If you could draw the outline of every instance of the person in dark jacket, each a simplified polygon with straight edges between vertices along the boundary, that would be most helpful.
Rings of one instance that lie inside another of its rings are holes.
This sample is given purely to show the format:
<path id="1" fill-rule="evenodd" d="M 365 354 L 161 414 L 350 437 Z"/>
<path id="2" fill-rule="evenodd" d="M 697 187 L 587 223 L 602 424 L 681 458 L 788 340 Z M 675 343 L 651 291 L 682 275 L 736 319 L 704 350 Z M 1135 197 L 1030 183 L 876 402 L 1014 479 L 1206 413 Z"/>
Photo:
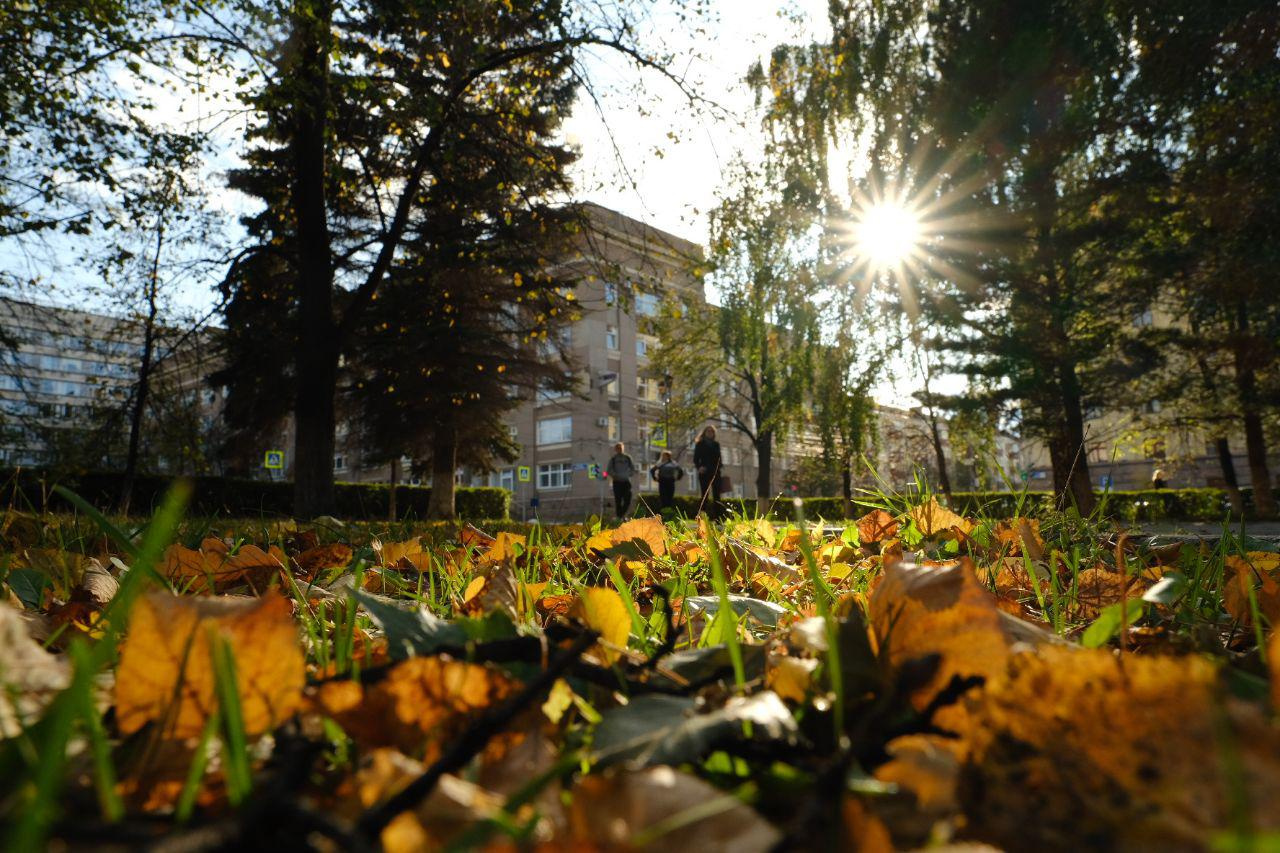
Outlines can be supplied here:
<path id="1" fill-rule="evenodd" d="M 666 509 L 674 506 L 674 501 L 676 482 L 684 476 L 684 471 L 673 459 L 670 451 L 663 451 L 658 464 L 651 469 L 651 476 L 658 484 L 660 509 Z"/>
<path id="2" fill-rule="evenodd" d="M 630 506 L 632 498 L 632 488 L 631 479 L 636 470 L 633 458 L 626 454 L 624 444 L 620 442 L 614 445 L 614 454 L 609 460 L 606 467 L 606 473 L 612 483 L 612 488 L 615 499 L 616 516 L 622 519 L 626 514 Z"/>
<path id="3" fill-rule="evenodd" d="M 721 496 L 720 478 L 721 474 L 721 449 L 717 440 L 714 426 L 707 425 L 695 444 L 693 456 L 694 465 L 698 474 L 702 500 L 708 511 L 713 517 L 717 513 Z"/>

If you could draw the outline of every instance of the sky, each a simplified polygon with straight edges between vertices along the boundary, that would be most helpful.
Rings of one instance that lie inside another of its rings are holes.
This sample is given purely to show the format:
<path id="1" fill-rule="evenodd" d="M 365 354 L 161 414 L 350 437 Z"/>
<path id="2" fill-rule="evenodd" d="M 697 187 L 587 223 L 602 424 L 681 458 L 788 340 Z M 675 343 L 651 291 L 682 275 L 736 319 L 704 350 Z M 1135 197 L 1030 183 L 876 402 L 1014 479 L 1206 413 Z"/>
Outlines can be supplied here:
<path id="1" fill-rule="evenodd" d="M 708 14 L 698 22 L 680 24 L 669 8 L 659 7 L 652 15 L 655 34 L 679 59 L 674 67 L 697 93 L 715 103 L 715 107 L 692 105 L 677 86 L 654 72 L 640 73 L 617 57 L 594 55 L 587 62 L 602 105 L 599 111 L 583 96 L 565 128 L 567 139 L 579 145 L 582 155 L 574 174 L 580 198 L 600 203 L 648 224 L 703 244 L 707 239 L 707 212 L 714 206 L 728 168 L 739 154 L 758 160 L 762 143 L 761 124 L 753 108 L 753 95 L 742 80 L 753 62 L 766 59 L 775 44 L 830 38 L 826 0 L 711 0 Z"/>

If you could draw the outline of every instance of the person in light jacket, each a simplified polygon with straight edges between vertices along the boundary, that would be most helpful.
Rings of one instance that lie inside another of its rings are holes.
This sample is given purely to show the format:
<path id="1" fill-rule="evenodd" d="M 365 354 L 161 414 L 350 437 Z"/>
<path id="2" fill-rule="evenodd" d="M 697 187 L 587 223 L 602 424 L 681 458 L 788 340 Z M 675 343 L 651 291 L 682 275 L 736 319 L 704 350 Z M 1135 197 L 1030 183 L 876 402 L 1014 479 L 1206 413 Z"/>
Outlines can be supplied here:
<path id="1" fill-rule="evenodd" d="M 616 517 L 621 518 L 625 516 L 630 506 L 632 498 L 632 488 L 631 479 L 636 470 L 632 457 L 625 453 L 624 443 L 620 442 L 614 445 L 614 454 L 609 460 L 606 467 L 606 474 L 612 482 L 612 488 L 615 500 Z"/>
<path id="2" fill-rule="evenodd" d="M 698 474 L 702 500 L 708 511 L 712 516 L 716 515 L 721 497 L 721 449 L 716 437 L 715 427 L 708 424 L 695 444 L 693 456 L 694 465 Z"/>
<path id="3" fill-rule="evenodd" d="M 676 482 L 684 476 L 684 470 L 674 461 L 670 451 L 662 451 L 659 463 L 650 470 L 651 476 L 658 484 L 660 509 L 666 509 L 674 506 L 674 501 Z"/>

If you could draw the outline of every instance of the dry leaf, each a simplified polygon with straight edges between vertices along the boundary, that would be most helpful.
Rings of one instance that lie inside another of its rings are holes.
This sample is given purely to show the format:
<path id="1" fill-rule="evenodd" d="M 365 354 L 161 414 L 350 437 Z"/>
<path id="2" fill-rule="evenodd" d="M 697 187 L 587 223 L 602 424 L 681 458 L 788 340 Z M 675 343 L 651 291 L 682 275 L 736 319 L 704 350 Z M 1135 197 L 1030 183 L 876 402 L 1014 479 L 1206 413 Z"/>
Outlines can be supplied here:
<path id="1" fill-rule="evenodd" d="M 991 677 L 1003 672 L 1010 646 L 993 596 L 977 582 L 968 559 L 942 565 L 922 565 L 900 562 L 885 567 L 883 578 L 870 599 L 870 613 L 875 636 L 881 646 L 888 649 L 890 663 L 897 667 L 911 660 L 935 653 L 942 657 L 934 677 L 910 697 L 914 706 L 921 710 L 955 675 Z M 964 718 L 963 708 L 954 706 L 942 708 L 935 719 L 945 728 L 960 725 Z"/>
<path id="2" fill-rule="evenodd" d="M 0 707 L 0 738 L 16 738 L 28 726 L 35 722 L 56 694 L 70 684 L 71 669 L 67 661 L 48 652 L 29 636 L 27 623 L 17 609 L 0 602 Z"/>
<path id="3" fill-rule="evenodd" d="M 249 735 L 264 732 L 284 721 L 299 705 L 305 677 L 303 657 L 289 602 L 272 591 L 260 598 L 182 598 L 163 593 L 151 593 L 134 603 L 116 679 L 116 710 L 119 729 L 127 735 L 149 722 L 165 721 L 165 735 L 177 738 L 198 737 L 217 703 L 210 639 L 212 634 L 228 641 L 234 656 L 244 726 Z"/>
<path id="4" fill-rule="evenodd" d="M 1280 735 L 1257 706 L 1222 695 L 1217 666 L 1200 657 L 1116 655 L 1109 651 L 1052 645 L 1011 657 L 1007 673 L 992 680 L 978 698 L 969 755 L 958 790 L 967 815 L 991 842 L 1021 848 L 1078 849 L 1086 838 L 1120 849 L 1205 849 L 1219 830 L 1232 824 L 1234 807 L 1249 809 L 1242 817 L 1256 832 L 1280 829 L 1280 812 L 1271 806 L 1280 785 Z"/>
<path id="5" fill-rule="evenodd" d="M 908 515 L 915 523 L 918 530 L 925 536 L 930 536 L 948 532 L 954 527 L 964 534 L 971 533 L 975 526 L 974 522 L 959 515 L 943 506 L 938 502 L 936 497 L 931 497 L 928 503 L 922 504 L 913 508 Z"/>
<path id="6" fill-rule="evenodd" d="M 312 700 L 316 707 L 339 723 L 354 739 L 367 746 L 393 746 L 405 752 L 433 759 L 442 744 L 455 736 L 473 720 L 475 715 L 507 697 L 514 689 L 513 683 L 499 671 L 485 666 L 439 657 L 409 658 L 394 666 L 383 679 L 368 688 L 348 681 L 354 687 L 323 685 Z M 494 751 L 505 749 L 507 744 L 498 739 Z"/>
<path id="7" fill-rule="evenodd" d="M 199 550 L 192 550 L 176 544 L 167 548 L 159 570 L 177 590 L 199 593 L 221 592 L 238 585 L 247 584 L 256 589 L 264 589 L 268 583 L 286 564 L 286 557 L 278 547 L 272 545 L 266 553 L 255 545 L 245 544 L 233 557 L 224 541 L 214 538 L 208 538 L 202 542 Z"/>
<path id="8" fill-rule="evenodd" d="M 771 849 L 783 836 L 753 810 L 739 802 L 732 796 L 695 777 L 664 766 L 644 770 L 586 777 L 574 789 L 568 820 L 568 838 L 556 839 L 561 846 L 591 844 L 597 849 L 627 849 L 643 839 L 643 832 L 675 820 L 679 828 L 674 835 L 664 835 L 654 839 L 657 845 L 664 846 L 676 841 L 684 849 L 746 853 Z"/>
<path id="9" fill-rule="evenodd" d="M 898 523 L 895 518 L 882 509 L 875 509 L 860 518 L 855 522 L 859 537 L 859 541 L 863 543 L 872 543 L 881 542 L 896 536 L 898 529 Z"/>
<path id="10" fill-rule="evenodd" d="M 570 614 L 600 635 L 601 642 L 592 651 L 607 663 L 612 663 L 620 657 L 620 649 L 627 648 L 631 625 L 630 617 L 625 605 L 618 593 L 612 589 L 601 587 L 586 587 L 581 593 L 570 610 Z"/>
<path id="11" fill-rule="evenodd" d="M 1252 625 L 1252 606 L 1249 599 L 1250 586 L 1259 612 L 1270 626 L 1280 625 L 1280 554 L 1265 552 L 1250 552 L 1243 557 L 1233 555 L 1226 557 L 1226 567 L 1229 571 L 1223 586 L 1223 606 L 1233 618 L 1245 625 Z"/>
<path id="12" fill-rule="evenodd" d="M 800 704 L 806 700 L 813 681 L 813 674 L 820 663 L 814 659 L 804 659 L 787 656 L 770 656 L 766 679 L 767 686 L 784 699 L 789 699 Z"/>
<path id="13" fill-rule="evenodd" d="M 293 560 L 298 574 L 308 582 L 313 581 L 322 570 L 345 567 L 350 563 L 353 553 L 349 545 L 338 543 L 328 545 L 313 547 L 298 554 Z"/>

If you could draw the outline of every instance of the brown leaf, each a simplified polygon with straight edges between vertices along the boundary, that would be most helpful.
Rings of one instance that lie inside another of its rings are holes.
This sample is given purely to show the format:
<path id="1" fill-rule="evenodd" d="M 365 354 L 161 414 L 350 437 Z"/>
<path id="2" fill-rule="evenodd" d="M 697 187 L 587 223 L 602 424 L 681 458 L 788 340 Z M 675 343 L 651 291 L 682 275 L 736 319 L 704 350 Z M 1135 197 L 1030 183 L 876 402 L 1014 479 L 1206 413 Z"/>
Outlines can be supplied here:
<path id="1" fill-rule="evenodd" d="M 1040 532 L 1038 519 L 1014 518 L 1007 521 L 1001 521 L 993 531 L 996 540 L 1005 546 L 1008 554 L 1020 556 L 1024 554 L 1034 560 L 1042 560 L 1046 553 L 1046 547 Z"/>
<path id="2" fill-rule="evenodd" d="M 441 657 L 410 658 L 394 666 L 381 681 L 365 689 L 353 682 L 337 682 L 324 684 L 311 699 L 321 711 L 334 719 L 357 741 L 367 746 L 393 746 L 411 755 L 425 755 L 429 761 L 439 752 L 440 745 L 459 733 L 478 713 L 507 697 L 514 689 L 514 684 L 496 669 Z"/>
<path id="3" fill-rule="evenodd" d="M 285 554 L 276 546 L 271 546 L 266 553 L 255 545 L 245 544 L 233 557 L 224 541 L 214 538 L 208 538 L 202 542 L 199 550 L 192 550 L 176 544 L 166 549 L 160 571 L 178 590 L 199 593 L 222 592 L 232 587 L 247 583 L 255 589 L 264 589 L 271 578 L 287 565 Z"/>
<path id="4" fill-rule="evenodd" d="M 1223 604 L 1228 613 L 1247 627 L 1253 624 L 1250 586 L 1259 612 L 1270 626 L 1280 625 L 1280 554 L 1265 552 L 1250 552 L 1244 556 L 1232 555 L 1226 558 L 1227 576 L 1224 580 L 1223 593 Z"/>
<path id="5" fill-rule="evenodd" d="M 15 738 L 37 719 L 56 694 L 70 684 L 71 668 L 66 660 L 47 651 L 29 635 L 28 625 L 18 610 L 0 602 L 0 738 Z"/>
<path id="6" fill-rule="evenodd" d="M 310 548 L 300 553 L 293 559 L 297 574 L 307 581 L 313 581 L 320 572 L 327 569 L 345 567 L 350 563 L 353 553 L 350 546 L 338 543 Z"/>
<path id="7" fill-rule="evenodd" d="M 921 710 L 954 675 L 991 677 L 1003 672 L 1010 647 L 994 597 L 977 582 L 968 559 L 941 565 L 920 565 L 901 561 L 885 567 L 883 578 L 870 599 L 870 612 L 874 633 L 881 647 L 887 648 L 891 665 L 898 667 L 910 660 L 937 653 L 942 658 L 933 679 L 912 694 L 911 702 Z M 953 706 L 942 709 L 936 718 L 945 729 L 964 721 L 963 709 Z"/>
<path id="8" fill-rule="evenodd" d="M 130 627 L 116 675 L 117 724 L 125 735 L 150 722 L 164 722 L 164 734 L 177 738 L 198 737 L 217 703 L 210 638 L 217 635 L 229 642 L 234 656 L 244 727 L 249 734 L 259 734 L 284 721 L 298 707 L 305 678 L 303 657 L 289 601 L 271 591 L 261 598 L 184 598 L 156 592 L 137 600 L 130 613 Z"/>
<path id="9" fill-rule="evenodd" d="M 639 845 L 644 840 L 644 832 L 672 820 L 680 821 L 677 836 L 659 836 L 658 845 L 663 846 L 677 840 L 682 849 L 729 850 L 740 852 L 769 850 L 782 838 L 781 834 L 755 811 L 739 802 L 732 796 L 693 776 L 665 766 L 638 771 L 588 776 L 575 787 L 569 812 L 567 837 L 556 839 L 561 846 L 570 843 L 595 845 L 600 848 L 626 848 Z M 711 808 L 711 803 L 721 803 L 723 807 Z"/>
<path id="10" fill-rule="evenodd" d="M 957 790 L 978 838 L 1023 849 L 1075 849 L 1082 839 L 1105 839 L 1117 849 L 1205 849 L 1221 827 L 1240 819 L 1257 832 L 1280 829 L 1280 812 L 1270 806 L 1280 785 L 1280 734 L 1257 706 L 1222 695 L 1217 666 L 1200 657 L 1114 655 L 1111 651 L 1051 645 L 1011 657 L 1007 673 L 991 680 L 976 702 L 969 756 Z"/>
<path id="11" fill-rule="evenodd" d="M 898 523 L 895 518 L 882 509 L 875 509 L 860 518 L 855 522 L 858 532 L 860 543 L 872 543 L 881 542 L 896 536 L 898 529 Z"/>
<path id="12" fill-rule="evenodd" d="M 941 505 L 934 496 L 926 503 L 915 507 L 907 514 L 915 523 L 918 530 L 926 537 L 947 532 L 954 528 L 964 534 L 971 533 L 975 526 L 974 522 L 959 515 Z"/>

